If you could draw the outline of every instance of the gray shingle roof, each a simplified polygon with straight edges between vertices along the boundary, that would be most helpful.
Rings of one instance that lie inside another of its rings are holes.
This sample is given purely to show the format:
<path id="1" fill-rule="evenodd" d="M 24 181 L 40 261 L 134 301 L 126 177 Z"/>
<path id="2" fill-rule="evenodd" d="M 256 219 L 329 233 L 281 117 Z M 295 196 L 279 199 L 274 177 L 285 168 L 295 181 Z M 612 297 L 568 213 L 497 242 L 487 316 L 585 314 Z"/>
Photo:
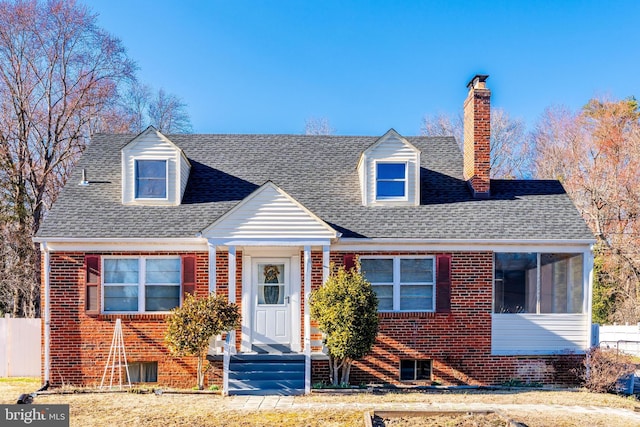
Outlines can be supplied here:
<path id="1" fill-rule="evenodd" d="M 454 139 L 449 137 L 406 137 L 408 141 L 421 150 L 421 205 L 402 207 L 362 207 L 356 166 L 361 153 L 379 137 L 280 135 L 168 135 L 169 139 L 183 149 L 193 166 L 182 204 L 168 207 L 127 206 L 121 205 L 120 149 L 136 135 L 97 135 L 92 141 L 38 232 L 39 238 L 164 238 L 193 237 L 269 179 L 346 237 L 452 239 L 594 239 L 592 235 L 559 182 L 536 180 L 492 180 L 492 198 L 485 200 L 473 199 L 462 177 L 462 155 Z M 90 185 L 80 187 L 81 169 L 85 169 Z"/>

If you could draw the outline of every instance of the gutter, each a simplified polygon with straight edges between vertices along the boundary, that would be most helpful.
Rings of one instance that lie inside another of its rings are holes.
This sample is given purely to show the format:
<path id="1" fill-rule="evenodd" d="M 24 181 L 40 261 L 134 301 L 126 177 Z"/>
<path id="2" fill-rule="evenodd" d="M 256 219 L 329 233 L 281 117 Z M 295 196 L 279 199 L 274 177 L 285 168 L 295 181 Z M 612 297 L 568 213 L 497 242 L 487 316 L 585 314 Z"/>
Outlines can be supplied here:
<path id="1" fill-rule="evenodd" d="M 33 241 L 37 243 L 55 242 L 58 243 L 75 243 L 79 242 L 84 243 L 104 242 L 109 243 L 154 243 L 158 244 L 177 243 L 206 243 L 206 239 L 198 237 L 186 238 L 119 238 L 121 237 L 113 238 L 80 238 L 58 237 L 34 237 Z"/>
<path id="2" fill-rule="evenodd" d="M 46 242 L 41 242 L 41 250 L 44 255 L 44 380 L 45 384 L 48 384 L 50 380 L 50 321 L 51 317 L 50 306 L 50 253 Z"/>
<path id="3" fill-rule="evenodd" d="M 597 243 L 595 239 L 452 239 L 435 239 L 413 238 L 342 238 L 338 241 L 344 244 L 353 244 L 357 243 L 362 244 L 449 244 L 476 245 L 491 244 L 514 245 L 521 245 L 525 244 L 536 245 L 589 245 Z"/>

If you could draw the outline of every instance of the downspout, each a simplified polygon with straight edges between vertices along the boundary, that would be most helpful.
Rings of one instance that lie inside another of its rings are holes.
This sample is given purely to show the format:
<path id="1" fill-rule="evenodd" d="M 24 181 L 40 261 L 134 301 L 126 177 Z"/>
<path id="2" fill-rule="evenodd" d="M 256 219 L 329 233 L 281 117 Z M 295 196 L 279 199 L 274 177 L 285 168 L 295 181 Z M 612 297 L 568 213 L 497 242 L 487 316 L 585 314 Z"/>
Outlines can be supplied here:
<path id="1" fill-rule="evenodd" d="M 45 385 L 49 383 L 50 379 L 50 302 L 50 253 L 46 242 L 41 242 L 41 250 L 44 255 L 44 335 L 44 381 Z"/>
<path id="2" fill-rule="evenodd" d="M 312 265 L 311 260 L 311 246 L 304 246 L 304 260 L 303 264 L 304 288 L 304 345 L 305 367 L 305 395 L 310 394 L 311 390 L 311 340 L 310 335 L 311 321 L 309 300 L 311 292 L 311 286 L 312 274 L 311 269 Z"/>

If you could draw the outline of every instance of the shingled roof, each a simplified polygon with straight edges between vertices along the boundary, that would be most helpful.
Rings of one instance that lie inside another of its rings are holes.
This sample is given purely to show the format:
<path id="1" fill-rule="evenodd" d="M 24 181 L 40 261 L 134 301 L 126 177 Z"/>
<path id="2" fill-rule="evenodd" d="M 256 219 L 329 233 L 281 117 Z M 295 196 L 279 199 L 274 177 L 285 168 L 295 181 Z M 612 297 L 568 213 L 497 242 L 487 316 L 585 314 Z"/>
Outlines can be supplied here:
<path id="1" fill-rule="evenodd" d="M 101 135 L 94 137 L 37 234 L 41 239 L 70 238 L 186 238 L 195 236 L 267 181 L 271 181 L 342 234 L 344 238 L 445 239 L 588 240 L 594 237 L 559 182 L 543 180 L 491 180 L 491 198 L 484 200 L 474 199 L 462 177 L 462 154 L 453 137 L 405 137 L 421 151 L 421 201 L 419 206 L 363 206 L 356 167 L 361 153 L 379 137 L 282 135 L 168 135 L 169 139 L 184 151 L 192 166 L 186 191 L 180 206 L 123 206 L 121 195 L 121 150 L 135 135 Z M 82 169 L 86 170 L 89 185 L 80 187 Z"/>

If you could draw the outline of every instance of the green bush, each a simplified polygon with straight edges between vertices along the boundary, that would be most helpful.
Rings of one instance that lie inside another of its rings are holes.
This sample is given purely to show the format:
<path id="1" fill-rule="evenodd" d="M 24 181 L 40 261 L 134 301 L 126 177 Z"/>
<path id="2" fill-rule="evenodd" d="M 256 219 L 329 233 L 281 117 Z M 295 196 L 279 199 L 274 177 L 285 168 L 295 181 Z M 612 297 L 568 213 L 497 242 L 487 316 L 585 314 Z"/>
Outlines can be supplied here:
<path id="1" fill-rule="evenodd" d="M 336 269 L 332 266 L 333 272 L 323 287 L 316 290 L 311 294 L 310 309 L 311 315 L 318 323 L 318 327 L 324 334 L 324 343 L 329 352 L 331 383 L 335 386 L 349 383 L 350 368 L 354 360 L 361 358 L 369 352 L 373 346 L 378 330 L 378 300 L 370 284 L 356 268 L 347 271 L 343 266 Z"/>
<path id="2" fill-rule="evenodd" d="M 204 376 L 208 368 L 204 369 L 204 363 L 209 346 L 210 339 L 214 336 L 231 330 L 237 327 L 240 317 L 237 305 L 226 302 L 226 298 L 212 294 L 204 298 L 197 298 L 188 293 L 181 307 L 171 310 L 172 315 L 167 319 L 168 325 L 165 341 L 172 354 L 177 355 L 184 355 L 197 356 L 198 360 L 197 371 L 197 389 L 204 390 Z"/>

